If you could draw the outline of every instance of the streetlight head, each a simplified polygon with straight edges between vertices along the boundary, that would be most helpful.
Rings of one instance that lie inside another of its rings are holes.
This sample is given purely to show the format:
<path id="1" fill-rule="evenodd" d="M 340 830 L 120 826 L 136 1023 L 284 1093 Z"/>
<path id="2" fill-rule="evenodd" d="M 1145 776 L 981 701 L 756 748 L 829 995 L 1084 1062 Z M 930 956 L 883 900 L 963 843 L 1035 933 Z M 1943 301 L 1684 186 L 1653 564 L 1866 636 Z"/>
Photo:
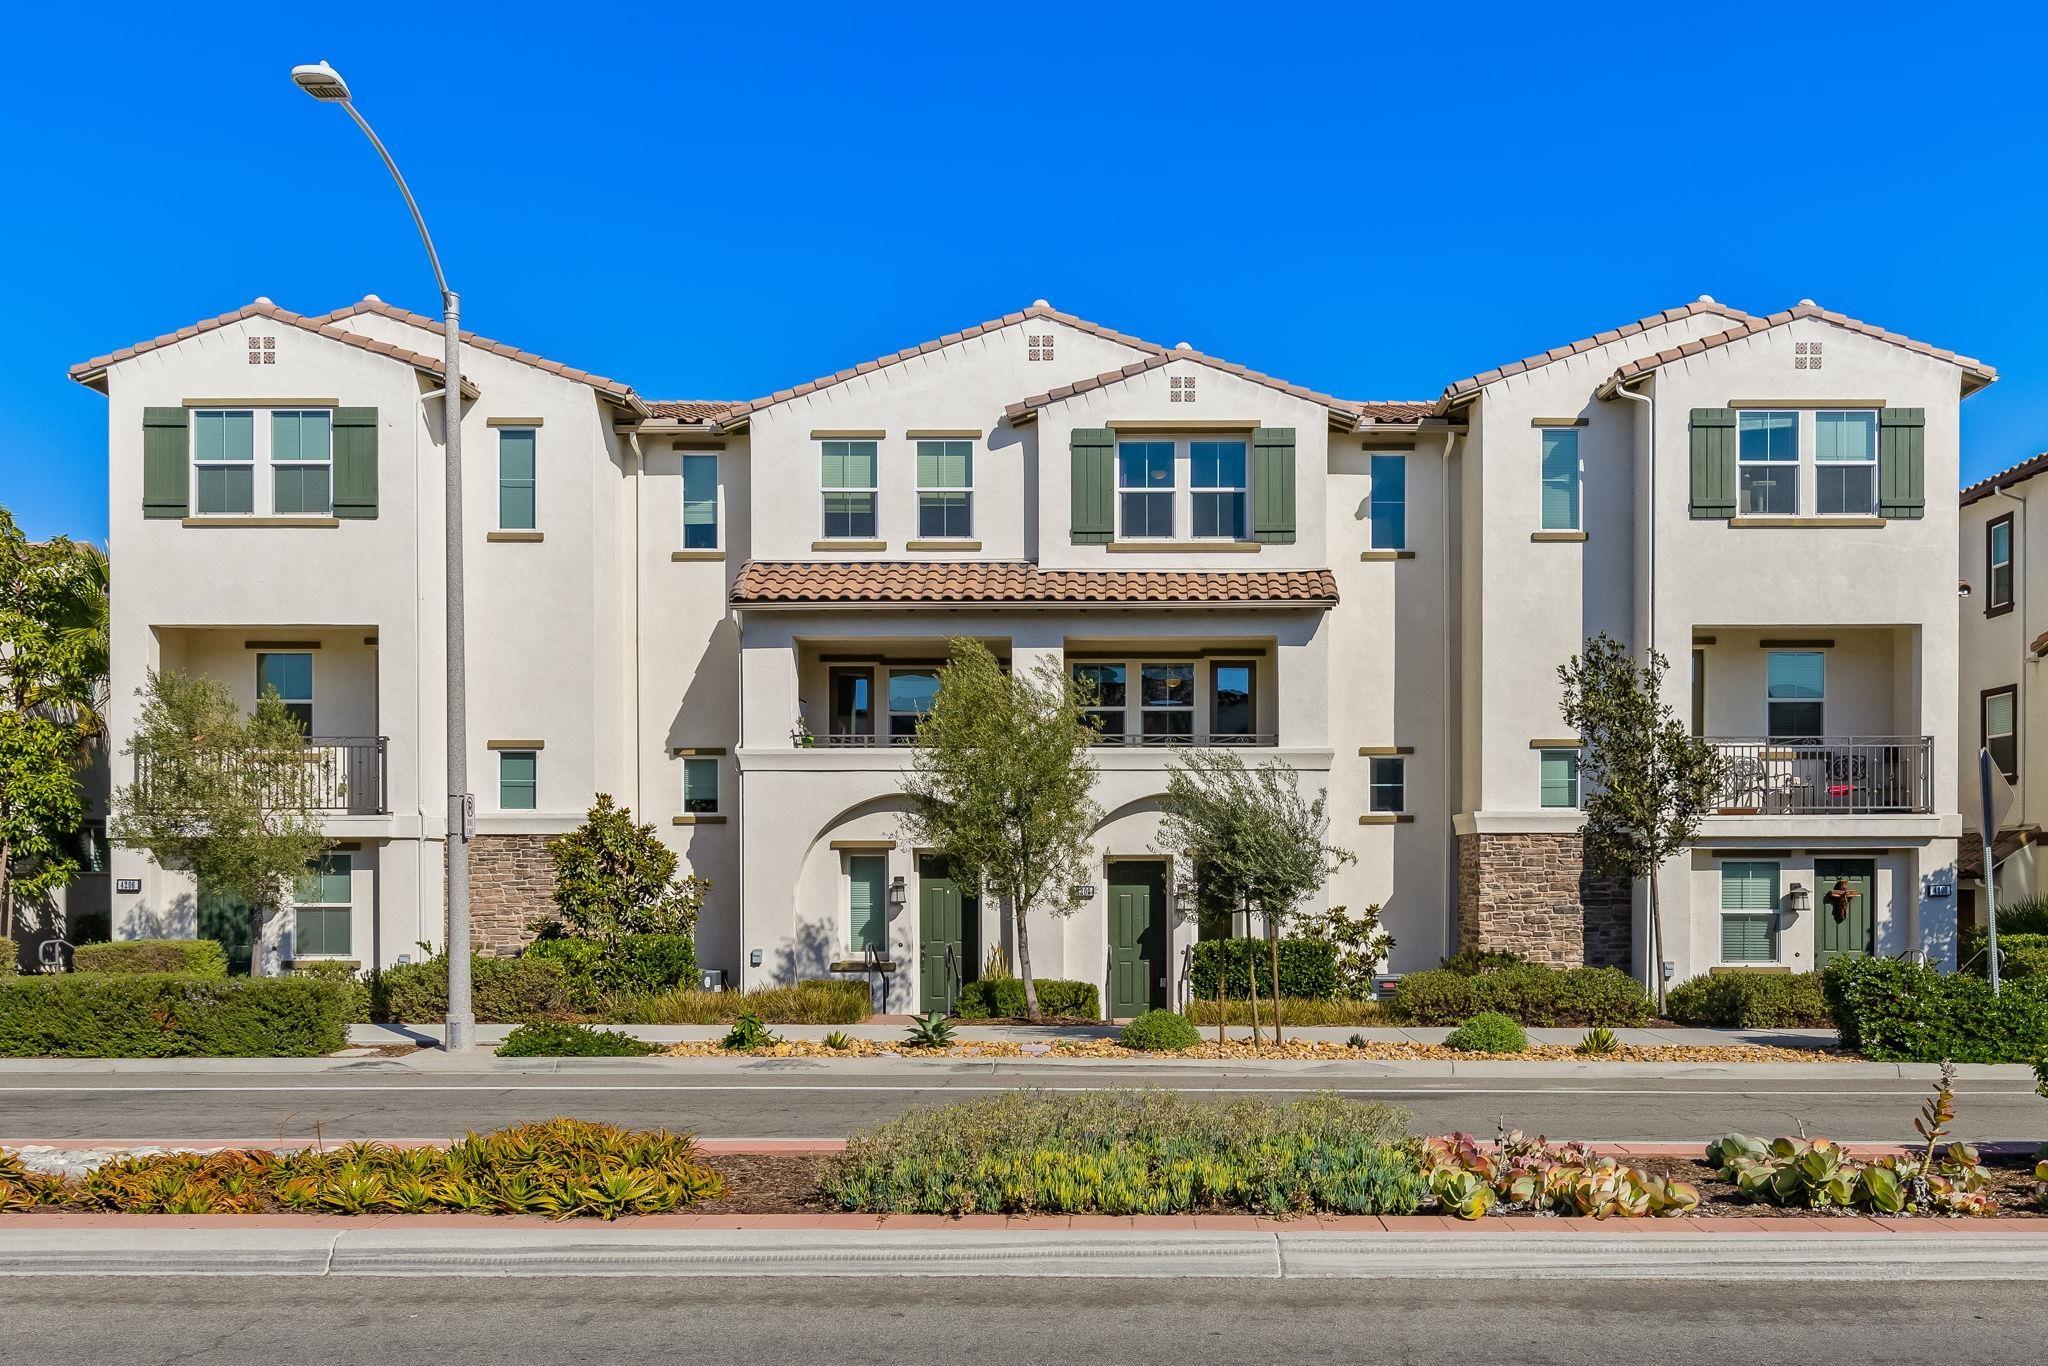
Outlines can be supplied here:
<path id="1" fill-rule="evenodd" d="M 350 98 L 350 90 L 340 74 L 324 61 L 318 63 L 297 65 L 290 73 L 295 84 L 315 99 L 325 102 L 346 103 Z"/>

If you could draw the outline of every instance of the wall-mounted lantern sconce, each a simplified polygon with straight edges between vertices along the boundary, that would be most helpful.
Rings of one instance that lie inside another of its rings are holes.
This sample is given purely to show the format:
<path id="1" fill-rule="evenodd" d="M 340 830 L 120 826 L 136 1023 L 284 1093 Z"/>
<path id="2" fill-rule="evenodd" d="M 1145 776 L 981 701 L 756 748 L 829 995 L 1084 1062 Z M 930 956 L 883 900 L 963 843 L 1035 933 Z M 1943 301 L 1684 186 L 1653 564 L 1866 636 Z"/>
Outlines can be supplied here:
<path id="1" fill-rule="evenodd" d="M 887 900 L 892 912 L 901 910 L 907 904 L 907 891 L 905 877 L 898 875 L 892 879 L 887 891 Z"/>
<path id="2" fill-rule="evenodd" d="M 1802 884 L 1792 883 L 1786 895 L 1786 909 L 1794 915 L 1805 914 L 1811 907 L 1811 893 L 1809 888 Z"/>

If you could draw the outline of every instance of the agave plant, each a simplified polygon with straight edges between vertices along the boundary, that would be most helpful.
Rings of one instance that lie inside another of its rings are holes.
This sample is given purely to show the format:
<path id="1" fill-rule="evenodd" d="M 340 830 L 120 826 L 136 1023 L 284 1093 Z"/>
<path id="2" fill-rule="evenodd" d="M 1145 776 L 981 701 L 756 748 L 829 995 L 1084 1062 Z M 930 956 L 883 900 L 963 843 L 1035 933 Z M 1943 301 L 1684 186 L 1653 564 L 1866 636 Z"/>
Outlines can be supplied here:
<path id="1" fill-rule="evenodd" d="M 950 1046 L 954 1040 L 954 1028 L 950 1020 L 940 1012 L 934 1011 L 916 1019 L 907 1032 L 905 1042 L 908 1047 L 919 1049 L 942 1049 Z"/>
<path id="2" fill-rule="evenodd" d="M 839 1030 L 835 1030 L 826 1035 L 822 1042 L 822 1046 L 829 1050 L 836 1051 L 851 1051 L 854 1045 L 850 1036 Z"/>
<path id="3" fill-rule="evenodd" d="M 1603 1027 L 1588 1029 L 1574 1050 L 1580 1056 L 1594 1057 L 1607 1056 L 1619 1051 L 1618 1039 L 1611 1029 Z"/>

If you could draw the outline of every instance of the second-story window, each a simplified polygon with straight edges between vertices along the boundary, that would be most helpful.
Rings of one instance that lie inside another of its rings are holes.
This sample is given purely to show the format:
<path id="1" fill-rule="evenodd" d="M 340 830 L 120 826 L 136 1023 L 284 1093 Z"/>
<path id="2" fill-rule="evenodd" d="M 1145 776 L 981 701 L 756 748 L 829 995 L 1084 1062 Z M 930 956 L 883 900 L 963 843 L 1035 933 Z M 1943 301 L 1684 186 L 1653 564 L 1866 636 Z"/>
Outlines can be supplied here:
<path id="1" fill-rule="evenodd" d="M 872 540 L 877 534 L 877 443 L 873 440 L 823 440 L 821 458 L 822 530 L 824 539 Z"/>
<path id="2" fill-rule="evenodd" d="M 708 453 L 685 453 L 682 458 L 683 495 L 682 528 L 682 544 L 685 549 L 715 549 L 719 547 L 718 510 L 718 456 Z"/>
<path id="3" fill-rule="evenodd" d="M 1985 692 L 1982 697 L 1981 726 L 1981 743 L 2008 782 L 2016 782 L 2018 775 L 2017 720 L 2017 690 L 2014 685 Z"/>
<path id="4" fill-rule="evenodd" d="M 504 750 L 499 752 L 499 809 L 507 811 L 537 809 L 537 752 L 532 750 Z"/>
<path id="5" fill-rule="evenodd" d="M 1126 665 L 1119 663 L 1089 663 L 1072 665 L 1072 673 L 1084 696 L 1083 717 L 1100 735 L 1113 742 L 1121 741 L 1126 729 Z"/>
<path id="6" fill-rule="evenodd" d="M 506 530 L 531 530 L 537 527 L 536 473 L 537 433 L 533 428 L 500 428 L 499 433 L 499 528 Z"/>
<path id="7" fill-rule="evenodd" d="M 1118 444 L 1118 489 L 1121 521 L 1120 534 L 1125 539 L 1170 539 L 1174 536 L 1175 444 L 1171 441 L 1125 441 Z"/>
<path id="8" fill-rule="evenodd" d="M 1254 686 L 1255 666 L 1249 662 L 1219 662 L 1213 665 L 1212 678 L 1211 730 L 1213 743 L 1223 744 L 1252 742 L 1256 731 L 1256 712 Z"/>
<path id="9" fill-rule="evenodd" d="M 326 410 L 277 410 L 272 412 L 270 459 L 273 511 L 276 515 L 326 516 L 331 512 L 332 436 L 332 414 Z"/>
<path id="10" fill-rule="evenodd" d="M 1194 441 L 1190 443 L 1193 536 L 1201 538 L 1244 539 L 1246 526 L 1247 474 L 1246 444 L 1241 441 Z"/>
<path id="11" fill-rule="evenodd" d="M 1769 739 L 1808 739 L 1824 736 L 1825 676 L 1825 656 L 1819 651 L 1771 651 L 1767 657 L 1767 722 Z"/>
<path id="12" fill-rule="evenodd" d="M 1821 515 L 1872 515 L 1876 512 L 1878 423 L 1876 411 L 1822 411 L 1815 413 L 1816 512 Z"/>
<path id="13" fill-rule="evenodd" d="M 716 757 L 696 756 L 683 759 L 683 811 L 687 814 L 699 815 L 716 814 L 719 808 L 719 761 Z"/>
<path id="14" fill-rule="evenodd" d="M 873 687 L 875 674 L 869 668 L 834 668 L 828 674 L 828 744 L 871 744 L 874 733 Z"/>
<path id="15" fill-rule="evenodd" d="M 332 513 L 333 415 L 328 409 L 271 409 L 266 422 L 257 422 L 258 413 L 248 409 L 197 409 L 191 413 L 191 507 L 198 516 L 253 516 L 261 512 L 281 517 L 328 516 Z"/>
<path id="16" fill-rule="evenodd" d="M 1575 429 L 1546 429 L 1541 433 L 1542 529 L 1581 531 L 1581 472 L 1579 448 L 1579 432 Z"/>
<path id="17" fill-rule="evenodd" d="M 1191 663 L 1148 663 L 1141 666 L 1141 695 L 1140 702 L 1142 734 L 1148 742 L 1183 740 L 1193 737 L 1195 668 Z"/>
<path id="18" fill-rule="evenodd" d="M 2014 517 L 2008 513 L 1989 522 L 1986 529 L 1986 559 L 1987 597 L 1985 610 L 1987 615 L 1998 615 L 2010 611 L 2014 604 Z"/>
<path id="19" fill-rule="evenodd" d="M 252 411 L 200 410 L 192 414 L 194 496 L 192 505 L 198 516 L 246 516 L 254 513 L 255 459 L 255 416 Z"/>
<path id="20" fill-rule="evenodd" d="M 1402 455 L 1376 454 L 1371 457 L 1369 498 L 1370 544 L 1373 549 L 1396 550 L 1406 549 L 1406 457 Z"/>
<path id="21" fill-rule="evenodd" d="M 918 440 L 916 451 L 919 519 L 918 536 L 929 539 L 966 539 L 972 537 L 973 442 L 965 440 Z"/>
<path id="22" fill-rule="evenodd" d="M 1738 415 L 1739 512 L 1745 516 L 1798 514 L 1799 453 L 1798 412 L 1741 411 Z"/>
<path id="23" fill-rule="evenodd" d="M 939 688 L 939 678 L 936 669 L 891 669 L 888 678 L 889 737 L 892 744 L 909 744 L 915 737 L 917 726 L 936 701 Z"/>
<path id="24" fill-rule="evenodd" d="M 309 735 L 314 734 L 314 674 L 313 655 L 309 652 L 265 652 L 256 655 L 258 697 L 274 693 L 303 731 Z"/>
<path id="25" fill-rule="evenodd" d="M 1405 758 L 1396 756 L 1370 758 L 1368 772 L 1368 811 L 1378 814 L 1399 814 L 1405 812 Z"/>
<path id="26" fill-rule="evenodd" d="M 1556 748 L 1539 750 L 1540 772 L 1540 805 L 1546 808 L 1577 808 L 1580 801 L 1579 770 L 1579 752 L 1574 749 Z"/>

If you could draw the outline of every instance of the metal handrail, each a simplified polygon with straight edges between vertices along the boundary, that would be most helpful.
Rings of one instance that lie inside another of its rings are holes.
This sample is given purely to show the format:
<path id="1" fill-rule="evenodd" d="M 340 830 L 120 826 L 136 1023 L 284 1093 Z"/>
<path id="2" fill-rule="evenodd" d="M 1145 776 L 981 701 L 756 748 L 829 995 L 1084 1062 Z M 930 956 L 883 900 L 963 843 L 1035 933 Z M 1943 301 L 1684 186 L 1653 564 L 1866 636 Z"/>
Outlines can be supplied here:
<path id="1" fill-rule="evenodd" d="M 1850 814 L 1927 813 L 1933 811 L 1932 736 L 1822 736 L 1818 737 L 1705 737 L 1727 764 L 1717 805 L 1727 814 Z"/>
<path id="2" fill-rule="evenodd" d="M 1215 732 L 1197 732 L 1184 735 L 1114 734 L 1099 734 L 1091 743 L 1097 747 L 1113 748 L 1246 747 L 1275 747 L 1279 741 L 1276 733 Z"/>
<path id="3" fill-rule="evenodd" d="M 272 806 L 325 814 L 366 815 L 389 813 L 388 737 L 377 736 L 307 737 L 298 751 L 252 756 L 222 754 L 222 761 L 246 764 L 249 780 L 259 785 L 264 801 Z M 136 783 L 147 798 L 150 766 L 146 759 L 137 758 Z"/>
<path id="4" fill-rule="evenodd" d="M 945 948 L 944 961 L 945 982 L 947 990 L 946 1003 L 948 1016 L 956 1013 L 958 998 L 962 983 L 956 948 L 953 943 L 948 942 Z"/>

